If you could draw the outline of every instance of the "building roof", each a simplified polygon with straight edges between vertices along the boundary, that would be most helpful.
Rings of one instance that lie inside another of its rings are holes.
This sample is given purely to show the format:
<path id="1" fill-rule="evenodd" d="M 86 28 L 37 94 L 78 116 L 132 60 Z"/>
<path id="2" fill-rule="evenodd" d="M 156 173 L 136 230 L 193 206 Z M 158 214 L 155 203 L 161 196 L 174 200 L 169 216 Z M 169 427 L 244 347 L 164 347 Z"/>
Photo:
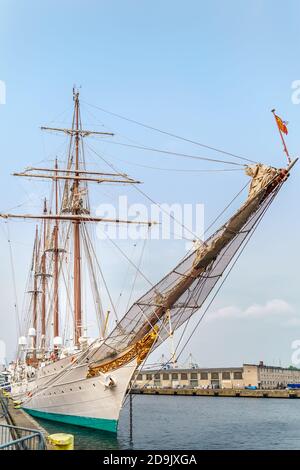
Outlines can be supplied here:
<path id="1" fill-rule="evenodd" d="M 212 372 L 241 372 L 243 371 L 243 367 L 229 367 L 225 368 L 224 367 L 220 368 L 180 368 L 158 369 L 144 369 L 138 373 L 144 374 L 165 373 L 185 373 Z"/>
<path id="2" fill-rule="evenodd" d="M 268 365 L 264 364 L 258 364 L 247 363 L 243 364 L 243 367 L 248 366 L 257 367 L 261 369 L 262 368 L 272 369 L 294 372 L 300 372 L 300 369 L 295 368 L 295 369 L 287 367 L 275 366 Z"/>

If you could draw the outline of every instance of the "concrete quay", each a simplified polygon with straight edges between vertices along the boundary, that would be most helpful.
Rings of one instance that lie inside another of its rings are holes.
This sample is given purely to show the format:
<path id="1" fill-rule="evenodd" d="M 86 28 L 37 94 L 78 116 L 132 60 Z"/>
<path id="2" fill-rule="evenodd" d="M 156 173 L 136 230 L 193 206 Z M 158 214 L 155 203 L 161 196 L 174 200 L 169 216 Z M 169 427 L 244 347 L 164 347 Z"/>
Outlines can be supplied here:
<path id="1" fill-rule="evenodd" d="M 138 388 L 132 388 L 131 394 L 150 395 L 160 395 L 193 396 L 227 397 L 248 398 L 272 398 L 293 399 L 300 398 L 300 390 L 260 390 L 236 389 L 207 389 L 185 388 L 166 388 L 152 387 Z"/>

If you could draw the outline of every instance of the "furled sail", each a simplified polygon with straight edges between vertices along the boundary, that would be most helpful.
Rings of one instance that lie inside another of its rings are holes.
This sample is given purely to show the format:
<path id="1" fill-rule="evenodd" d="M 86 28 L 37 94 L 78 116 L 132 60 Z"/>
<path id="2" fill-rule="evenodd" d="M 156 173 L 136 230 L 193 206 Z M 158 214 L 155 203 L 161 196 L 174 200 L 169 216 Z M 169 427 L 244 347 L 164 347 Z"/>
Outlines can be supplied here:
<path id="1" fill-rule="evenodd" d="M 192 316 L 203 304 L 222 276 L 225 270 L 251 233 L 267 209 L 288 175 L 288 171 L 258 164 L 246 168 L 246 174 L 252 177 L 247 200 L 237 212 L 216 232 L 198 248 L 188 255 L 167 275 L 144 295 L 134 303 L 115 328 L 93 355 L 93 360 L 96 362 L 105 360 L 125 350 L 130 347 L 150 332 L 156 324 L 159 329 L 159 334 L 155 347 L 167 338 L 169 331 L 166 324 L 166 313 L 170 312 L 172 320 L 172 326 L 174 330 L 178 328 Z"/>

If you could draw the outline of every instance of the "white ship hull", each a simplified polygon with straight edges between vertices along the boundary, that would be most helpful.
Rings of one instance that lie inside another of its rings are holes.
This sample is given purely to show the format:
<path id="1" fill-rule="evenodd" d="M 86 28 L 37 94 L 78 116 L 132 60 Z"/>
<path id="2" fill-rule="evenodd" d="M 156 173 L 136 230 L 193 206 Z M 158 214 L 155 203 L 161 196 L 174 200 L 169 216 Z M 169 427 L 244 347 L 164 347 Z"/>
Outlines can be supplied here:
<path id="1" fill-rule="evenodd" d="M 25 382 L 14 383 L 12 387 L 12 397 L 22 401 L 22 408 L 32 416 L 82 426 L 116 432 L 121 408 L 132 376 L 137 366 L 136 359 L 108 374 L 101 374 L 101 376 L 87 378 L 88 365 L 73 366 L 70 370 L 70 359 L 64 359 L 39 369 L 36 379 Z M 108 386 L 109 377 L 113 378 L 114 386 Z"/>

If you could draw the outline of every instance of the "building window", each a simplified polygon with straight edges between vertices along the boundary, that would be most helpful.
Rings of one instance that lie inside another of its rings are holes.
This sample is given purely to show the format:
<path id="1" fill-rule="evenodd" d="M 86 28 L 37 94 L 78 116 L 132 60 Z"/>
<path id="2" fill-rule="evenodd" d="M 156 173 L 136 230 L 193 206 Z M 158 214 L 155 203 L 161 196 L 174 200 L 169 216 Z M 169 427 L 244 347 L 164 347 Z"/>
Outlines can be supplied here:
<path id="1" fill-rule="evenodd" d="M 138 374 L 137 379 L 138 381 L 142 381 L 143 377 L 142 378 L 142 374 Z"/>
<path id="2" fill-rule="evenodd" d="M 201 372 L 200 375 L 200 379 L 203 380 L 208 380 L 208 373 L 206 372 Z"/>
<path id="3" fill-rule="evenodd" d="M 197 388 L 199 384 L 198 381 L 198 374 L 196 373 L 191 373 L 190 376 L 190 387 L 195 388 L 196 386 Z"/>
<path id="4" fill-rule="evenodd" d="M 173 373 L 172 376 L 172 380 L 178 380 L 178 374 L 177 373 Z"/>
<path id="5" fill-rule="evenodd" d="M 146 374 L 146 380 L 152 380 L 152 374 Z"/>
<path id="6" fill-rule="evenodd" d="M 234 379 L 242 379 L 242 372 L 234 372 Z"/>
<path id="7" fill-rule="evenodd" d="M 187 373 L 181 373 L 181 380 L 187 380 L 188 376 L 187 378 Z"/>
<path id="8" fill-rule="evenodd" d="M 155 373 L 154 376 L 154 385 L 156 386 L 160 386 L 161 384 L 160 377 L 160 373 Z"/>
<path id="9" fill-rule="evenodd" d="M 222 379 L 225 380 L 230 380 L 230 372 L 223 372 L 222 375 Z"/>
<path id="10" fill-rule="evenodd" d="M 212 372 L 211 375 L 211 379 L 214 380 L 218 380 L 219 378 L 219 373 L 215 372 Z"/>
<path id="11" fill-rule="evenodd" d="M 169 381 L 169 374 L 164 373 L 163 376 L 163 380 L 167 381 L 168 379 Z"/>

